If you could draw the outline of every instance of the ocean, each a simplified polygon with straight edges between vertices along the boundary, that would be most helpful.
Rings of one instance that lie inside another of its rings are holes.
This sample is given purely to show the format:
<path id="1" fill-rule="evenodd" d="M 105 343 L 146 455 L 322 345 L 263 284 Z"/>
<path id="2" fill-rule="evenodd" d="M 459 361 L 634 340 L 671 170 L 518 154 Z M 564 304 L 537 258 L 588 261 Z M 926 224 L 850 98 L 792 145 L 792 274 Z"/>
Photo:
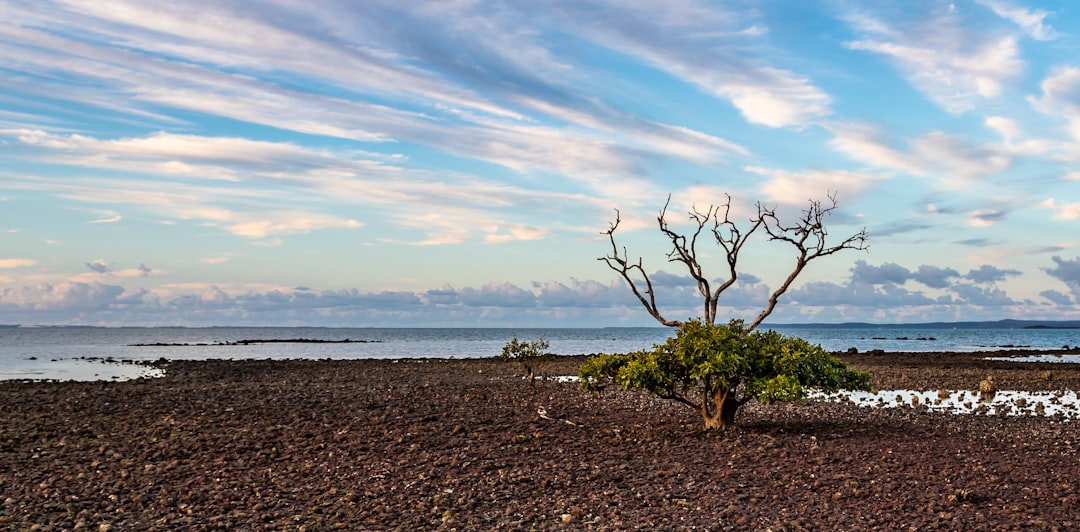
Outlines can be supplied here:
<path id="1" fill-rule="evenodd" d="M 563 355 L 632 352 L 664 341 L 674 330 L 660 327 L 616 328 L 388 328 L 247 327 L 190 328 L 0 327 L 0 379 L 110 380 L 155 375 L 151 367 L 123 363 L 158 360 L 253 359 L 475 358 L 497 356 L 506 342 L 515 337 L 523 340 L 544 339 L 550 343 L 549 352 Z M 1065 346 L 1080 346 L 1080 329 L 984 327 L 935 327 L 854 325 L 850 326 L 775 325 L 770 327 L 785 334 L 800 336 L 831 351 L 882 349 L 886 351 L 973 351 L 1007 349 L 1059 349 Z"/>

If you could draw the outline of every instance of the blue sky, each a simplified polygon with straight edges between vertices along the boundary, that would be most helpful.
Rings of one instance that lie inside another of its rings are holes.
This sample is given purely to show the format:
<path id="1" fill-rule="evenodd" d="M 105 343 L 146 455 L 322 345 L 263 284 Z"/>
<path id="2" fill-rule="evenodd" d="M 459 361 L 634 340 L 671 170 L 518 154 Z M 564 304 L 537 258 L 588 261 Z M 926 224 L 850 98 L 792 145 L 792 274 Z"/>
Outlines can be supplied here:
<path id="1" fill-rule="evenodd" d="M 655 325 L 615 274 L 597 259 L 609 250 L 601 233 L 621 211 L 620 242 L 654 274 L 665 315 L 679 319 L 701 313 L 693 288 L 674 263 L 653 219 L 670 193 L 674 223 L 690 208 L 732 199 L 734 218 L 745 221 L 759 200 L 789 215 L 834 192 L 840 205 L 829 220 L 830 235 L 840 238 L 866 227 L 871 249 L 836 254 L 811 264 L 769 322 L 917 322 L 1016 318 L 1080 320 L 1080 19 L 1072 2 L 969 1 L 669 2 L 607 1 L 250 1 L 184 2 L 0 0 L 0 315 L 0 323 L 122 325 L 560 326 Z M 739 281 L 721 301 L 723 316 L 752 318 L 791 268 L 791 251 L 758 238 L 742 252 Z M 724 275 L 722 256 L 703 247 L 707 274 Z"/>

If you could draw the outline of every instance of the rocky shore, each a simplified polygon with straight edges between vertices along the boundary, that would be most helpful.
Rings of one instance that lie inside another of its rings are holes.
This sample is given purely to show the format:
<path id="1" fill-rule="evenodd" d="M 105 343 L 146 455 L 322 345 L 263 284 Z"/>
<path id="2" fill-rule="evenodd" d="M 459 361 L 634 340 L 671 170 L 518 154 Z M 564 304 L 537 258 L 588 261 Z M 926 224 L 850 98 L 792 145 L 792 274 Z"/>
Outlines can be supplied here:
<path id="1" fill-rule="evenodd" d="M 484 360 L 325 361 L 210 361 L 165 363 L 166 377 L 122 382 L 0 382 L 0 529 L 23 530 L 519 530 L 542 529 L 595 530 L 925 530 L 1080 529 L 1080 420 L 949 414 L 914 408 L 883 409 L 814 401 L 789 405 L 746 405 L 739 415 L 740 428 L 722 433 L 703 432 L 691 410 L 638 393 L 609 390 L 595 397 L 572 382 L 545 380 L 527 386 L 516 364 Z M 1075 364 L 1023 363 L 984 360 L 986 353 L 851 354 L 842 357 L 871 374 L 877 389 L 975 390 L 988 375 L 1000 390 L 1080 390 L 1080 368 Z M 560 357 L 539 365 L 542 376 L 574 375 L 582 357 Z"/>

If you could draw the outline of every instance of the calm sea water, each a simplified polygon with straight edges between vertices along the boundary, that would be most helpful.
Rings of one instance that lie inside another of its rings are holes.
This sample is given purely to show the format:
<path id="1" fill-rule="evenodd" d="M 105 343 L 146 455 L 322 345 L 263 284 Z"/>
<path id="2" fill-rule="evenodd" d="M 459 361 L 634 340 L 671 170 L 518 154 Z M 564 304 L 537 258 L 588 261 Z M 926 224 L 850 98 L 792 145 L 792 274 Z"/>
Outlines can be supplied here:
<path id="1" fill-rule="evenodd" d="M 235 327 L 207 328 L 156 328 L 0 327 L 0 378 L 98 379 L 129 378 L 146 369 L 106 361 L 151 361 L 159 359 L 327 359 L 449 357 L 468 358 L 497 356 L 506 342 L 515 337 L 525 340 L 542 338 L 550 342 L 550 352 L 561 354 L 623 353 L 646 348 L 663 341 L 674 331 L 662 327 L 624 328 L 497 329 L 483 328 L 257 328 Z M 800 336 L 831 351 L 882 349 L 888 351 L 970 351 L 1009 348 L 1055 349 L 1080 345 L 1080 329 L 967 328 L 957 329 L 889 326 L 873 327 L 839 327 L 773 326 L 782 333 Z M 353 341 L 348 343 L 253 343 L 245 345 L 225 345 L 246 340 L 289 340 L 294 339 Z"/>

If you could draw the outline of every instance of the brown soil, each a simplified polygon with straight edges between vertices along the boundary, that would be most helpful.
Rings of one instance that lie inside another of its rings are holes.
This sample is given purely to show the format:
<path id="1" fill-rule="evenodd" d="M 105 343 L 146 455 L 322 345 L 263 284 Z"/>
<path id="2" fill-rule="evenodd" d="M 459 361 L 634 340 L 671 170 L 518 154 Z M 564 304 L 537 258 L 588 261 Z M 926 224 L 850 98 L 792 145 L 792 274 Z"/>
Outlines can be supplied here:
<path id="1" fill-rule="evenodd" d="M 218 361 L 169 363 L 166 378 L 125 382 L 58 383 L 0 382 L 0 529 L 174 530 L 179 529 L 518 530 L 541 529 L 604 530 L 844 530 L 891 529 L 998 530 L 1022 528 L 1073 530 L 1080 528 L 1080 421 L 933 413 L 914 409 L 870 409 L 835 403 L 745 406 L 738 416 L 739 428 L 721 433 L 703 432 L 692 410 L 639 393 L 610 390 L 594 397 L 573 383 L 523 382 L 518 365 L 490 360 L 405 361 Z M 844 354 L 856 366 L 871 372 L 878 389 L 972 389 L 989 374 L 1000 389 L 1080 389 L 1080 366 L 981 361 L 981 354 Z M 539 366 L 544 375 L 573 375 L 582 358 L 564 356 Z"/>

